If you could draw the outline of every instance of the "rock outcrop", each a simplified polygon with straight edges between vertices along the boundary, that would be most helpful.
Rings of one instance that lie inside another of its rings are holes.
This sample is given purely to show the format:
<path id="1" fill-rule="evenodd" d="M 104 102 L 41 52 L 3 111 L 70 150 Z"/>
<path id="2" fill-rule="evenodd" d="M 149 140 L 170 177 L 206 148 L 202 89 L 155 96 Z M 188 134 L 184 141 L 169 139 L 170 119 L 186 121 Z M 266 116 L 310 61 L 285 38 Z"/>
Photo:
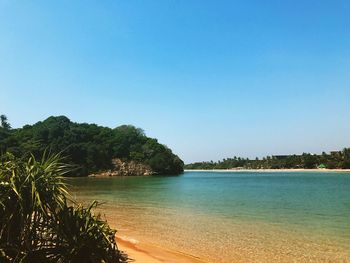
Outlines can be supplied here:
<path id="1" fill-rule="evenodd" d="M 89 177 L 120 176 L 148 176 L 154 174 L 150 166 L 145 164 L 134 161 L 124 161 L 120 159 L 113 159 L 112 162 L 112 168 L 109 170 L 89 175 Z"/>

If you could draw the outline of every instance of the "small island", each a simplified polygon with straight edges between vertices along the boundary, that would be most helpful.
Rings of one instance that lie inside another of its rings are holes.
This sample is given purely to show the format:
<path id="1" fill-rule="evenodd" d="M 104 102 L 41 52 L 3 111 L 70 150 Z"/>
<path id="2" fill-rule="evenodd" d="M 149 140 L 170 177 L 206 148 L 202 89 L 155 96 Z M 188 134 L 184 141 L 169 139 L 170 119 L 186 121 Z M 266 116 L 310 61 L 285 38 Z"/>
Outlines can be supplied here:
<path id="1" fill-rule="evenodd" d="M 129 176 L 152 175 L 175 175 L 183 173 L 184 162 L 176 155 L 166 146 L 159 143 L 157 139 L 147 137 L 142 129 L 129 125 L 123 125 L 112 129 L 94 124 L 80 123 L 71 122 L 66 116 L 52 116 L 43 121 L 40 121 L 33 125 L 26 125 L 22 128 L 12 129 L 5 115 L 1 115 L 0 144 L 0 153 L 9 152 L 18 157 L 24 157 L 30 153 L 39 158 L 46 151 L 54 153 L 60 153 L 65 157 L 64 162 L 68 164 L 72 165 L 76 168 L 67 175 L 70 176 Z"/>

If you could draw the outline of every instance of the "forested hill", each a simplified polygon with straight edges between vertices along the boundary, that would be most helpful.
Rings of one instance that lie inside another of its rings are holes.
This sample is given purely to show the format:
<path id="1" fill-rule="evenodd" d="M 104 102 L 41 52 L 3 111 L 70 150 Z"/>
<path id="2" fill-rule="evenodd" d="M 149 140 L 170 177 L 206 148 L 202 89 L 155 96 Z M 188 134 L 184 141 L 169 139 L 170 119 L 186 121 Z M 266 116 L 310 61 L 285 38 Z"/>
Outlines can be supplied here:
<path id="1" fill-rule="evenodd" d="M 77 168 L 72 175 L 83 176 L 105 170 L 110 168 L 112 159 L 117 158 L 127 161 L 134 161 L 149 165 L 155 174 L 168 175 L 183 173 L 183 161 L 166 146 L 158 143 L 157 139 L 147 137 L 144 133 L 143 130 L 130 125 L 123 125 L 113 129 L 92 124 L 71 122 L 66 116 L 50 117 L 33 125 L 26 125 L 22 128 L 12 130 L 4 115 L 2 114 L 0 130 L 0 153 L 10 152 L 17 156 L 24 156 L 31 152 L 37 156 L 41 156 L 45 150 L 49 149 L 52 153 L 63 152 L 67 162 L 76 165 Z"/>
<path id="2" fill-rule="evenodd" d="M 202 169 L 206 170 L 213 169 L 233 169 L 237 168 L 252 169 L 296 169 L 301 168 L 308 169 L 317 168 L 340 169 L 350 169 L 350 148 L 345 148 L 341 151 L 335 151 L 328 153 L 323 152 L 322 154 L 318 155 L 316 154 L 304 153 L 300 155 L 286 155 L 268 156 L 261 159 L 257 158 L 252 160 L 238 157 L 223 159 L 222 161 L 214 162 L 213 161 L 207 162 L 200 162 L 188 164 L 185 165 L 185 169 Z"/>

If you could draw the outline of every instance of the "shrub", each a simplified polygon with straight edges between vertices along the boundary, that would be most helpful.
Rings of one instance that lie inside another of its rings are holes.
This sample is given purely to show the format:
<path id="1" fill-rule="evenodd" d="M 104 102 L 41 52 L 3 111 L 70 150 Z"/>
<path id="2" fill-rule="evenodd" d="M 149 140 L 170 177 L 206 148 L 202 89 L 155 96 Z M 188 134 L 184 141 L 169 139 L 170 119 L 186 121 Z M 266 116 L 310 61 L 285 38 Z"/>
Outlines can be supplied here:
<path id="1" fill-rule="evenodd" d="M 70 167 L 62 163 L 59 155 L 49 156 L 45 154 L 41 160 L 36 160 L 33 155 L 26 161 L 20 160 L 12 155 L 8 154 L 3 156 L 0 165 L 0 262 L 89 262 L 93 263 L 102 262 L 126 262 L 127 258 L 118 250 L 115 240 L 115 232 L 98 216 L 93 215 L 91 209 L 96 206 L 96 202 L 87 208 L 67 204 L 68 193 L 62 177 L 69 171 Z"/>

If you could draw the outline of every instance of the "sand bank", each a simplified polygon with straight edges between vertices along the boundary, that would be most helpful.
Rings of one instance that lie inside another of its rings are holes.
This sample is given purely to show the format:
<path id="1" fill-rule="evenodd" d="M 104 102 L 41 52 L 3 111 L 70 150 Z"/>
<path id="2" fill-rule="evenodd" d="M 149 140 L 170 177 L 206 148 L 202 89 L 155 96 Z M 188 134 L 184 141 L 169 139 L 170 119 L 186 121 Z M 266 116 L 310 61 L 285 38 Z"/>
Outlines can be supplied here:
<path id="1" fill-rule="evenodd" d="M 209 170 L 199 169 L 186 169 L 183 171 L 188 172 L 270 172 L 319 172 L 335 172 L 339 173 L 350 172 L 350 169 L 213 169 Z"/>
<path id="2" fill-rule="evenodd" d="M 117 237 L 116 240 L 117 240 L 118 248 L 122 251 L 126 253 L 131 260 L 131 262 L 140 263 L 205 263 L 207 262 L 198 258 L 176 251 L 163 248 L 155 245 L 143 243 L 138 243 L 132 242 L 126 239 Z"/>

